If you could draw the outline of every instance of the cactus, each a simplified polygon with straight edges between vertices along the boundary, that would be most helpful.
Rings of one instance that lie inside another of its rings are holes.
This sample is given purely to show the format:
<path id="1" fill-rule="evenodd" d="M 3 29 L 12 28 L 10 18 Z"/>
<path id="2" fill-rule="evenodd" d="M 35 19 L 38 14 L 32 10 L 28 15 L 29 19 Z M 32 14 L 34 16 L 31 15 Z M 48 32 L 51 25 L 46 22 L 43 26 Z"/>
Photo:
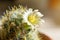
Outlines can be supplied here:
<path id="1" fill-rule="evenodd" d="M 0 28 L 1 26 L 0 33 L 0 40 L 40 40 L 38 36 L 38 31 L 36 25 L 37 25 L 42 22 L 41 19 L 41 18 L 43 15 L 39 12 L 37 11 L 39 10 L 34 10 L 31 8 L 29 8 L 29 9 L 20 5 L 18 7 L 14 6 L 14 8 L 13 6 L 11 10 L 6 10 L 6 11 L 0 20 L 1 21 L 0 24 L 1 22 Z"/>

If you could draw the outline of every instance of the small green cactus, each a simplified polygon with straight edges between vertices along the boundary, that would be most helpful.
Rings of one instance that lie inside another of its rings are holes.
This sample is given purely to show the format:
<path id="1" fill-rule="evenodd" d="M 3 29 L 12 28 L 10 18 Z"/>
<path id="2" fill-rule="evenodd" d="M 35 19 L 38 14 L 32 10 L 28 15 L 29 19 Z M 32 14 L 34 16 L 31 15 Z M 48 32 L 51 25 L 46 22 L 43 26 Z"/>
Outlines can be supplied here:
<path id="1" fill-rule="evenodd" d="M 34 26 L 37 25 L 39 23 L 35 24 L 37 21 L 38 20 L 38 22 L 41 22 L 41 17 L 44 15 L 41 15 L 41 13 L 40 12 L 38 12 L 38 10 L 34 10 L 30 8 L 28 9 L 20 5 L 19 5 L 19 7 L 14 6 L 10 11 L 6 10 L 6 13 L 4 14 L 4 16 L 2 16 L 1 20 L 0 20 L 1 22 L 0 22 L 1 24 L 0 27 L 2 28 L 0 29 L 0 40 L 40 40 L 38 36 L 38 31 L 37 31 L 37 28 Z M 35 15 L 37 15 L 38 16 L 38 18 L 35 18 Z M 31 23 L 34 22 L 34 24 Z M 31 19 L 30 17 L 32 17 Z M 36 37 L 35 39 L 34 37 Z M 33 14 L 31 15 L 31 14 Z M 36 20 L 36 19 L 38 19 Z M 31 16 L 30 15 L 31 15 Z M 33 16 L 32 15 L 33 15 Z M 30 16 L 30 17 L 29 16 Z"/>

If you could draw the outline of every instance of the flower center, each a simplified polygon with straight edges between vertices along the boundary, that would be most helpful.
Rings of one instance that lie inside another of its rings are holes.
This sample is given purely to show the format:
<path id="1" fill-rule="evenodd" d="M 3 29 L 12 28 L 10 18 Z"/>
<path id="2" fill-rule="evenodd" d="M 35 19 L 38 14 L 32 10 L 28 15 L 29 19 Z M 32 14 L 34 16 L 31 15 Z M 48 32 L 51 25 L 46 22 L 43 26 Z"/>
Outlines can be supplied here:
<path id="1" fill-rule="evenodd" d="M 39 19 L 38 15 L 37 15 L 33 13 L 34 14 L 30 14 L 28 17 L 28 21 L 32 23 L 33 24 L 37 24 L 39 20 Z"/>

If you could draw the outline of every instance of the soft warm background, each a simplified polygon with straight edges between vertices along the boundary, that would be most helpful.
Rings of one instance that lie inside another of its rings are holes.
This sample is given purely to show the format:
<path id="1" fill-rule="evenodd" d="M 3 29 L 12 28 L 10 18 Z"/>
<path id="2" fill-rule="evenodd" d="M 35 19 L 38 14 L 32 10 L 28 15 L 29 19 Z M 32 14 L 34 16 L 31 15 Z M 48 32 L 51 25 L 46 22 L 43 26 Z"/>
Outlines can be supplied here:
<path id="1" fill-rule="evenodd" d="M 1 0 L 0 3 L 0 15 L 2 15 L 5 10 L 12 7 L 13 5 L 17 5 L 22 4 L 20 5 L 26 6 L 32 8 L 39 9 L 40 12 L 44 15 L 43 19 L 45 20 L 45 23 L 41 24 L 40 29 L 39 27 L 39 31 L 50 37 L 52 40 L 60 40 L 60 1 L 58 0 Z"/>

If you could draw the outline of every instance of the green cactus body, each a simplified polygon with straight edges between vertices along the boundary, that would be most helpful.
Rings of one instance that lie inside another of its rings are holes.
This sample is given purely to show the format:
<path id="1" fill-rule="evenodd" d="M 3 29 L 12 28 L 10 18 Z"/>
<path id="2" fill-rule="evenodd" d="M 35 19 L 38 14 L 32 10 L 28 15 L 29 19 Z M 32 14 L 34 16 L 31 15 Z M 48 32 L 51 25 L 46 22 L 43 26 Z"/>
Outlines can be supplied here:
<path id="1" fill-rule="evenodd" d="M 40 40 L 38 36 L 38 32 L 35 25 L 37 25 L 37 24 L 35 24 L 37 22 L 38 23 L 38 22 L 41 22 L 41 17 L 43 16 L 40 14 L 40 12 L 38 12 L 38 10 L 34 10 L 31 8 L 28 9 L 22 6 L 20 4 L 18 8 L 15 6 L 11 9 L 11 11 L 6 10 L 6 13 L 4 14 L 4 16 L 2 16 L 1 21 L 0 23 L 2 24 L 0 25 L 2 27 L 2 30 L 0 29 L 1 30 L 1 33 L 0 34 L 4 34 L 4 35 L 2 35 L 0 37 L 1 40 Z M 36 19 L 35 17 L 35 15 L 38 16 L 37 20 L 35 20 Z M 30 16 L 30 14 L 33 14 Z M 34 22 L 34 24 L 32 24 Z M 32 15 L 34 15 L 32 16 Z M 32 18 L 32 17 L 34 17 Z M 28 19 L 30 19 L 28 20 Z M 37 20 L 39 20 L 37 21 Z M 35 14 L 34 14 L 35 13 Z M 30 16 L 30 17 L 29 17 Z M 30 17 L 31 17 L 31 18 Z M 35 21 L 36 21 L 36 22 Z M 3 32 L 4 31 L 4 32 Z"/>

